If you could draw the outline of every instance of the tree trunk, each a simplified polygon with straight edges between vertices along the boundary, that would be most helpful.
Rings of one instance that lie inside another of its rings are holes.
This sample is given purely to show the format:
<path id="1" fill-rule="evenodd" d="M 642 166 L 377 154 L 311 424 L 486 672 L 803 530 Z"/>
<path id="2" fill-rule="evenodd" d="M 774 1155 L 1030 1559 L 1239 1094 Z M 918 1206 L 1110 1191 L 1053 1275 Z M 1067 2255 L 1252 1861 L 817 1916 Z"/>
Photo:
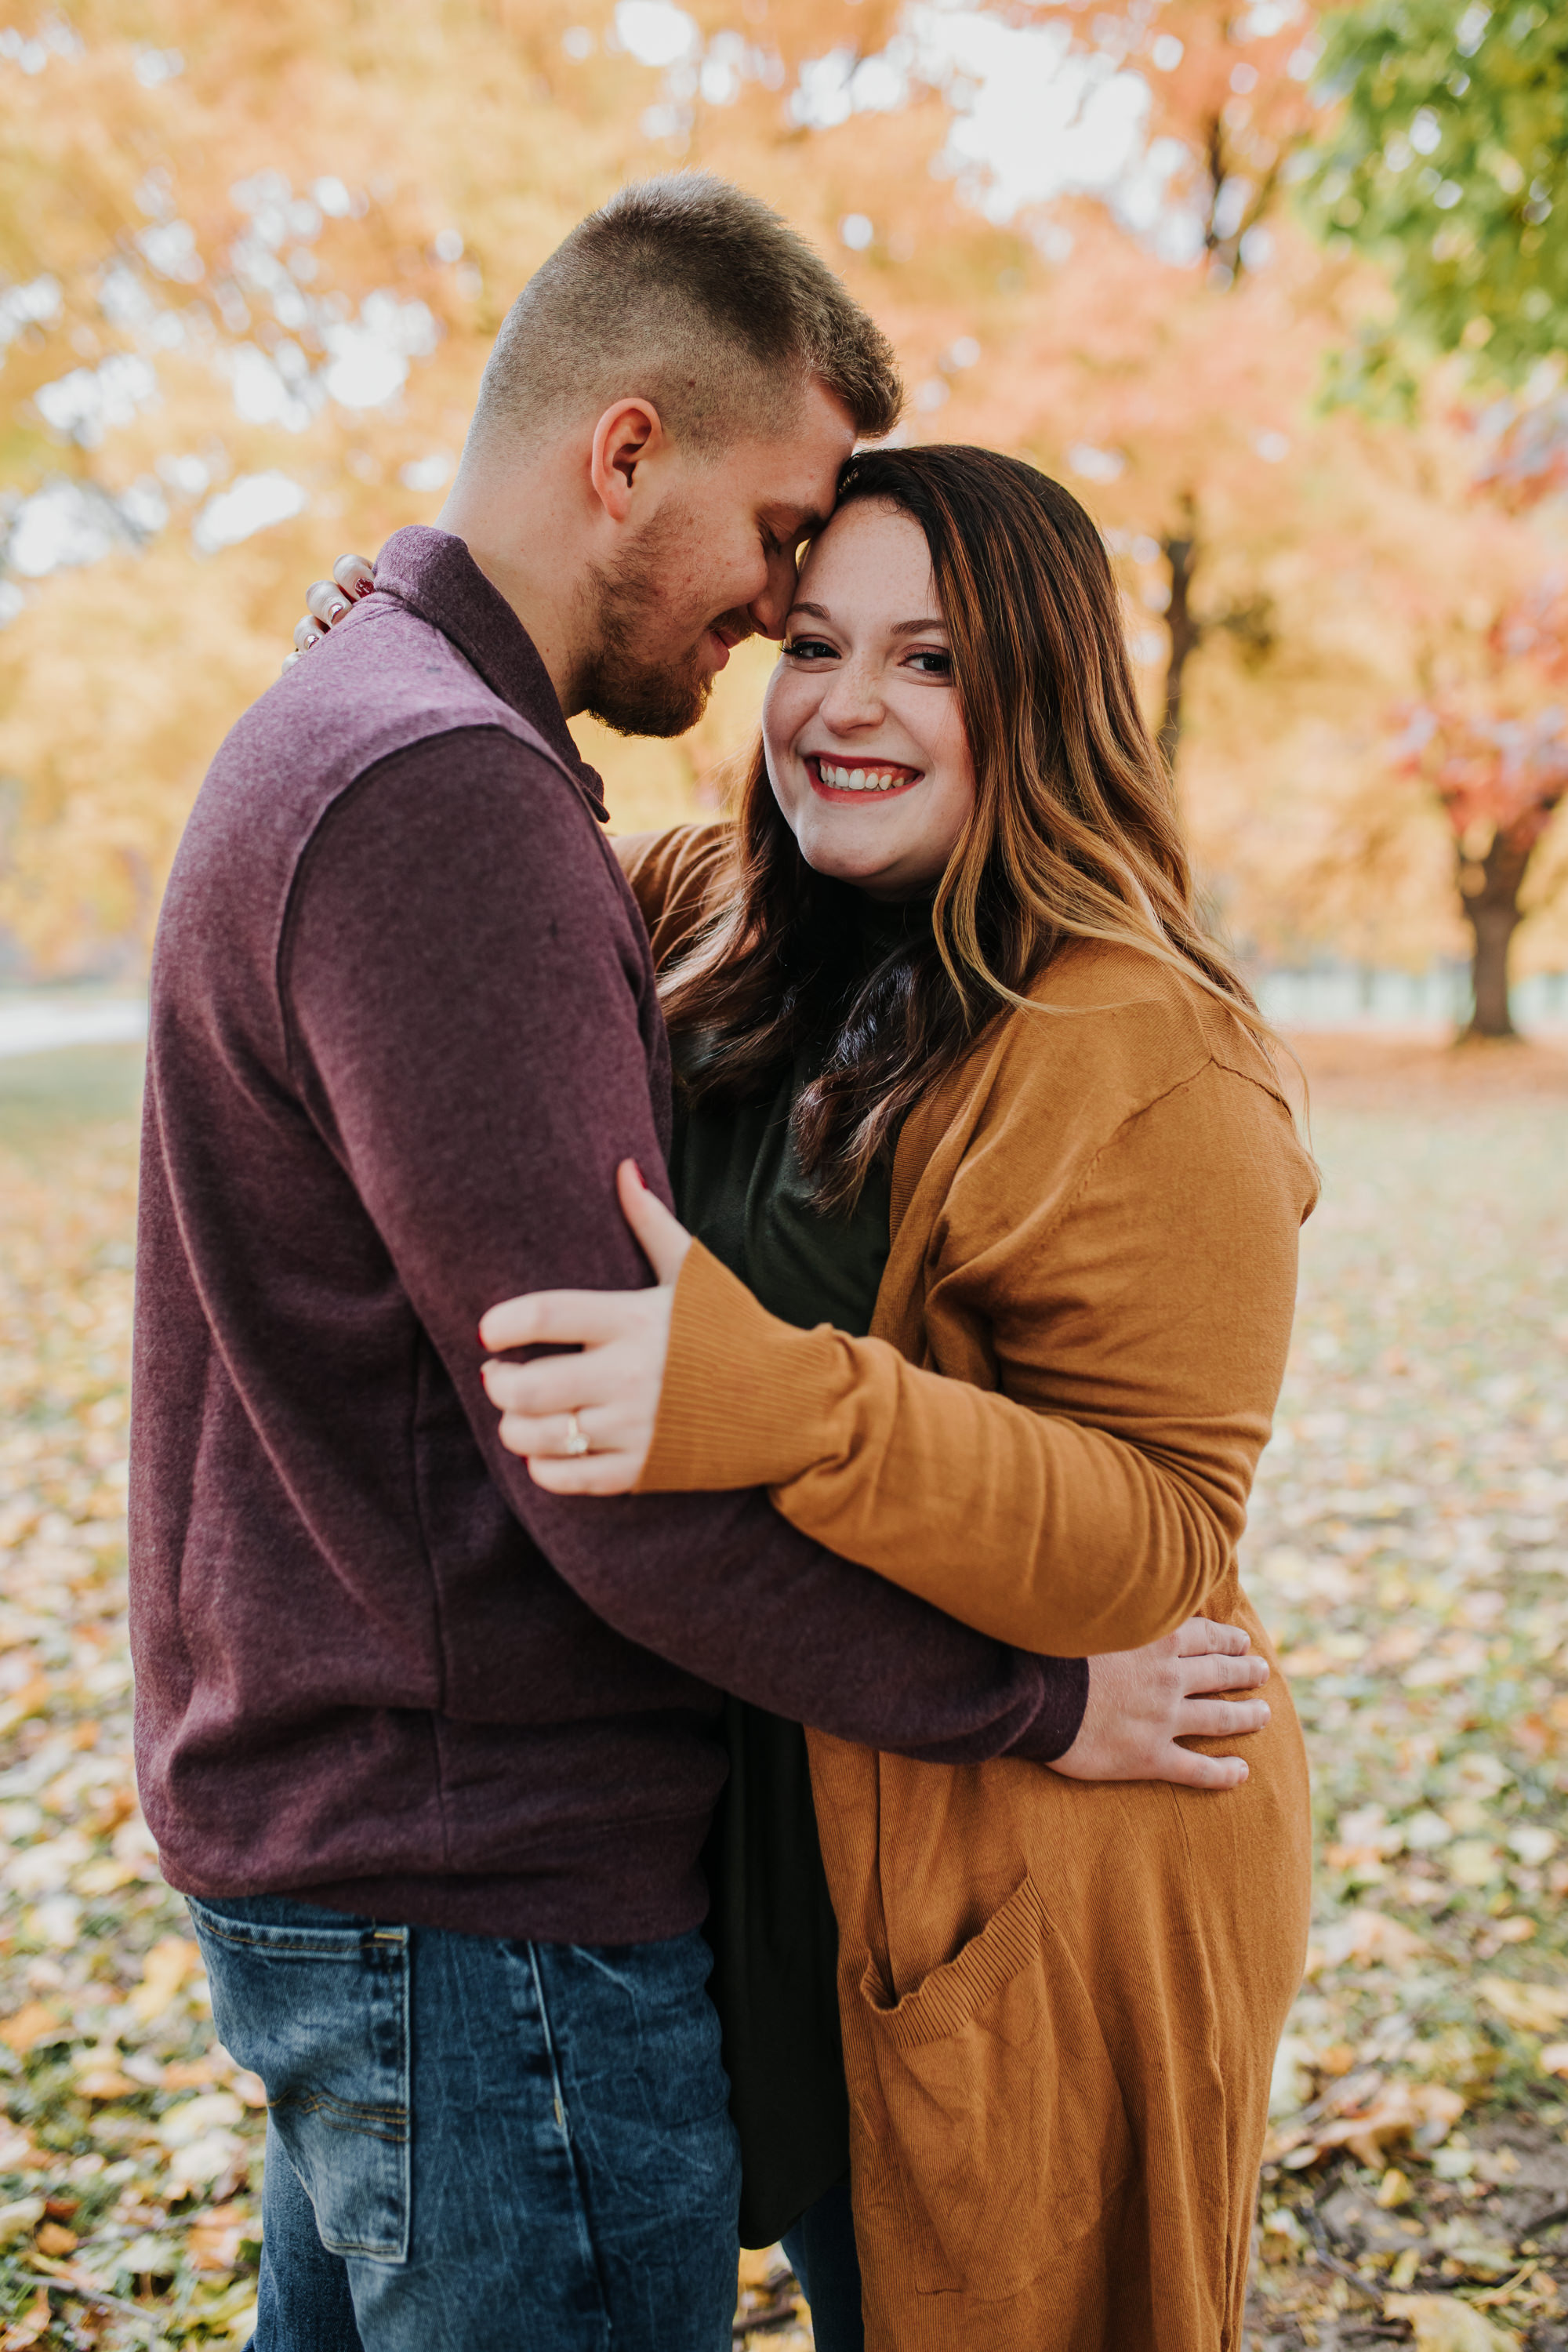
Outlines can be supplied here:
<path id="1" fill-rule="evenodd" d="M 1482 861 L 1461 860 L 1459 876 L 1464 911 L 1473 933 L 1473 1012 L 1467 1035 L 1486 1038 L 1509 1038 L 1517 1034 L 1511 1021 L 1509 996 L 1509 954 L 1512 935 L 1522 919 L 1518 902 L 1532 845 L 1521 846 L 1500 828 Z"/>
<path id="2" fill-rule="evenodd" d="M 1203 630 L 1194 615 L 1191 604 L 1191 583 L 1197 561 L 1194 540 L 1190 536 L 1166 538 L 1162 546 L 1170 572 L 1170 600 L 1165 617 L 1170 637 L 1170 653 L 1165 682 L 1164 708 L 1158 736 L 1159 746 L 1173 775 L 1181 735 L 1184 679 L 1186 664 L 1199 644 Z"/>

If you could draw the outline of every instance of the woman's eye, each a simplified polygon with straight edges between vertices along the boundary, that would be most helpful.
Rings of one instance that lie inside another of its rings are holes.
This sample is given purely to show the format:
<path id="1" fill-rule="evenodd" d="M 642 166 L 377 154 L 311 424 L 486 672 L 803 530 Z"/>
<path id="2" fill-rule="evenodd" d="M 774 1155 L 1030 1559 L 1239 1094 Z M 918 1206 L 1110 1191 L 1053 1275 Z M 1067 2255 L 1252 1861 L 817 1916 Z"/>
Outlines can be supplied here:
<path id="1" fill-rule="evenodd" d="M 802 659 L 836 658 L 837 649 L 826 641 L 797 637 L 788 641 L 783 650 L 792 658 Z"/>
<path id="2" fill-rule="evenodd" d="M 935 677 L 951 677 L 952 665 L 951 654 L 944 649 L 931 648 L 915 648 L 907 658 L 910 663 L 916 666 L 921 675 Z"/>

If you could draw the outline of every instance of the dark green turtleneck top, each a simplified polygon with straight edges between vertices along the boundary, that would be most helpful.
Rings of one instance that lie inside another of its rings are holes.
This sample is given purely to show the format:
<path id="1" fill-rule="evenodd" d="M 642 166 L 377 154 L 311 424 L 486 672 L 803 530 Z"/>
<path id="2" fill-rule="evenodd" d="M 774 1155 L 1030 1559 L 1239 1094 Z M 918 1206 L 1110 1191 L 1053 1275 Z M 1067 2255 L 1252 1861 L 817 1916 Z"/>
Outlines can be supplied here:
<path id="1" fill-rule="evenodd" d="M 802 1727 L 731 1697 L 725 1714 L 731 1764 L 704 1857 L 711 1900 L 706 1932 L 715 1955 L 710 1990 L 722 2023 L 724 2057 L 742 2153 L 742 2243 L 769 2246 L 848 2170 L 848 2117 L 837 1994 L 837 1929 L 826 1885 Z M 875 1170 L 851 1213 L 823 1213 L 796 1154 L 788 1122 L 797 1096 L 822 1069 L 829 1040 L 803 1050 L 761 1097 L 740 1106 L 683 1104 L 679 1081 L 671 1171 L 677 1203 L 686 1226 L 776 1316 L 804 1328 L 826 1321 L 857 1337 L 868 1330 L 889 1245 L 890 1171 Z M 905 909 L 853 901 L 860 935 L 859 970 L 867 973 L 907 936 Z M 677 1072 L 690 1065 L 689 1041 L 674 1040 Z"/>

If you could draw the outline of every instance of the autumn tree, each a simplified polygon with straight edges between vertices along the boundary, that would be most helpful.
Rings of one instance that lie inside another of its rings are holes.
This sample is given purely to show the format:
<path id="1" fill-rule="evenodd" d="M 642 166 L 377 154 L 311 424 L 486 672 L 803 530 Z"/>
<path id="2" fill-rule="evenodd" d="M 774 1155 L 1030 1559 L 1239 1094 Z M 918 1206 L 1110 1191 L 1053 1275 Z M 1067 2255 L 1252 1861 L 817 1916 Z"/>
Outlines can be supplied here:
<path id="1" fill-rule="evenodd" d="M 1139 137 L 1116 184 L 1006 215 L 991 201 L 984 166 L 957 173 L 962 194 L 1004 234 L 958 236 L 921 163 L 947 131 L 950 156 L 966 154 L 964 69 L 937 86 L 949 122 L 915 83 L 890 121 L 852 108 L 847 94 L 888 65 L 888 19 L 809 69 L 840 98 L 837 121 L 818 119 L 797 150 L 812 175 L 860 213 L 846 268 L 910 358 L 914 436 L 971 438 L 1025 454 L 1075 485 L 1108 531 L 1135 604 L 1152 714 L 1181 757 L 1183 790 L 1212 887 L 1242 937 L 1275 953 L 1359 937 L 1370 951 L 1422 961 L 1451 938 L 1444 837 L 1386 793 L 1386 713 L 1429 679 L 1460 676 L 1494 613 L 1517 603 L 1531 574 L 1531 543 L 1506 518 L 1475 507 L 1465 435 L 1440 414 L 1407 421 L 1321 409 L 1326 365 L 1384 288 L 1378 270 L 1352 251 L 1321 252 L 1298 223 L 1291 193 L 1324 126 L 1314 21 L 1300 7 L 1169 0 L 1163 6 L 1016 8 L 1009 24 L 1054 33 L 1090 93 L 1110 77 L 1143 100 Z M 738 114 L 706 111 L 694 100 L 692 152 L 727 164 Z M 902 174 L 880 190 L 860 174 L 863 158 L 884 140 Z M 948 301 L 940 274 L 963 267 Z"/>
<path id="2" fill-rule="evenodd" d="M 219 11 L 180 0 L 90 0 L 68 26 L 51 14 L 0 43 L 7 138 L 0 162 L 0 925 L 23 969 L 72 971 L 139 961 L 186 809 L 224 728 L 274 674 L 306 583 L 346 543 L 374 547 L 399 523 L 433 515 L 454 461 L 489 342 L 520 285 L 578 216 L 626 178 L 683 163 L 710 164 L 767 194 L 847 265 L 925 370 L 968 318 L 957 289 L 991 274 L 997 235 L 925 171 L 946 122 L 941 97 L 916 82 L 858 121 L 853 144 L 826 158 L 790 103 L 810 59 L 831 55 L 845 26 L 879 51 L 893 37 L 897 12 L 881 1 L 803 0 L 771 16 L 763 0 L 683 11 L 653 0 L 453 0 L 438 12 L 402 0 L 366 15 L 345 0 Z M 695 745 L 632 747 L 586 727 L 623 823 L 675 816 L 753 707 L 757 665 L 740 661 Z M 897 186 L 912 244 L 856 249 L 839 226 L 883 205 Z"/>
<path id="3" fill-rule="evenodd" d="M 1522 917 L 1521 898 L 1533 855 L 1568 793 L 1568 718 L 1561 700 L 1543 698 L 1568 684 L 1568 593 L 1560 578 L 1519 600 L 1489 634 L 1485 675 L 1479 692 L 1440 691 L 1410 709 L 1395 756 L 1405 772 L 1420 778 L 1445 809 L 1455 838 L 1458 889 L 1472 936 L 1473 1034 L 1491 1038 L 1514 1035 L 1509 997 L 1509 950 Z"/>
<path id="4" fill-rule="evenodd" d="M 1309 205 L 1330 246 L 1363 252 L 1386 267 L 1394 301 L 1359 324 L 1341 368 L 1341 390 L 1366 404 L 1416 403 L 1422 370 L 1447 360 L 1457 405 L 1467 392 L 1477 440 L 1475 483 L 1512 513 L 1526 514 L 1559 488 L 1568 450 L 1568 423 L 1554 379 L 1568 341 L 1568 248 L 1551 223 L 1568 196 L 1568 47 L 1560 14 L 1533 0 L 1495 11 L 1479 0 L 1459 10 L 1442 0 L 1373 0 L 1328 17 L 1323 72 L 1338 103 L 1310 175 Z M 1563 598 L 1551 579 L 1501 605 L 1478 631 L 1478 674 L 1422 697 L 1400 738 L 1398 766 L 1427 786 L 1452 822 L 1463 913 L 1472 933 L 1473 1034 L 1510 1036 L 1509 953 L 1563 791 Z"/>
<path id="5" fill-rule="evenodd" d="M 1089 249 L 1060 272 L 1064 290 L 1104 266 L 1110 240 L 1125 248 L 1111 266 L 1132 314 L 1106 352 L 1082 344 L 1081 431 L 1057 436 L 1056 457 L 1087 481 L 1126 486 L 1100 504 L 1127 510 L 1135 543 L 1153 547 L 1161 579 L 1140 582 L 1143 600 L 1163 612 L 1167 645 L 1157 714 L 1161 743 L 1173 767 L 1180 749 L 1190 663 L 1207 642 L 1256 663 L 1270 652 L 1275 630 L 1267 591 L 1243 575 L 1224 478 L 1249 478 L 1289 457 L 1300 397 L 1258 399 L 1247 379 L 1263 313 L 1278 305 L 1247 300 L 1279 256 L 1279 224 L 1291 165 L 1315 123 L 1310 75 L 1317 54 L 1309 23 L 1296 7 L 1263 6 L 1241 13 L 1217 0 L 1169 0 L 1157 9 L 1133 5 L 1085 18 L 1072 7 L 1047 4 L 1030 11 L 1035 21 L 1064 26 L 1077 44 L 1118 74 L 1139 74 L 1149 92 L 1142 157 L 1094 220 L 1058 215 L 1058 228 Z M 1228 582 L 1205 589 L 1223 541 Z M 1194 379 L 1188 364 L 1199 351 L 1206 357 Z"/>
<path id="6" fill-rule="evenodd" d="M 12 142 L 0 163 L 0 407 L 7 564 L 0 583 L 0 923 L 35 970 L 138 960 L 184 812 L 223 727 L 271 677 L 307 582 L 340 551 L 437 511 L 488 344 L 514 291 L 576 216 L 626 178 L 678 163 L 710 167 L 758 190 L 816 241 L 893 335 L 912 391 L 906 433 L 1016 449 L 1074 484 L 1104 526 L 1129 590 L 1152 718 L 1163 721 L 1210 880 L 1242 938 L 1279 954 L 1352 936 L 1417 959 L 1443 937 L 1444 839 L 1415 829 L 1399 874 L 1343 850 L 1393 705 L 1448 677 L 1479 583 L 1504 611 L 1525 589 L 1502 509 L 1473 510 L 1447 430 L 1318 412 L 1324 352 L 1347 340 L 1377 275 L 1356 253 L 1317 248 L 1294 226 L 1288 192 L 1316 115 L 1312 20 L 1282 0 L 1232 14 L 1209 0 L 910 17 L 890 0 L 448 0 L 439 12 L 395 0 L 368 18 L 343 0 L 220 12 L 174 0 L 91 0 L 68 35 L 41 16 L 23 59 L 0 47 Z M 968 24 L 1044 44 L 1087 91 L 1111 87 L 1137 130 L 1118 184 L 1007 209 L 965 142 L 976 99 L 953 41 Z M 621 824 L 657 824 L 690 812 L 752 729 L 770 649 L 739 648 L 700 726 L 678 744 L 632 744 L 580 725 Z"/>
<path id="7" fill-rule="evenodd" d="M 1 58 L 8 132 L 0 175 L 0 314 L 6 334 L 1 456 L 5 499 L 0 770 L 10 776 L 8 838 L 0 845 L 0 916 L 28 959 L 45 970 L 141 957 L 184 813 L 223 729 L 275 671 L 277 639 L 311 541 L 298 516 L 325 508 L 355 537 L 419 509 L 397 477 L 452 436 L 488 309 L 483 280 L 449 240 L 453 197 L 440 183 L 410 185 L 394 76 L 357 78 L 372 49 L 345 16 L 335 58 L 317 51 L 310 11 L 205 12 L 174 4 L 157 10 L 89 9 L 69 31 L 55 17 Z M 549 142 L 548 108 L 518 73 L 516 122 Z M 456 90 L 447 90 L 444 149 L 461 164 Z M 403 78 L 414 82 L 421 45 L 409 11 Z M 412 376 L 423 376 L 418 411 L 403 399 Z"/>

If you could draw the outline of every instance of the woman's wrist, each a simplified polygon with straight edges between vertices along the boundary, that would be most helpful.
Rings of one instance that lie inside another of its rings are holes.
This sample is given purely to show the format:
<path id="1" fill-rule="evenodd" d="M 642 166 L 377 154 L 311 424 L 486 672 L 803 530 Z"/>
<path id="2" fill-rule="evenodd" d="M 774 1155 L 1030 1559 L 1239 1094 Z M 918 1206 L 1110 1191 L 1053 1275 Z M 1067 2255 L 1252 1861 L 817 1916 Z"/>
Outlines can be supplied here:
<path id="1" fill-rule="evenodd" d="M 804 1332 L 769 1314 L 742 1282 L 698 1242 L 693 1242 L 676 1283 L 662 1391 L 651 1444 L 637 1492 L 725 1491 L 781 1484 L 798 1476 L 820 1456 L 824 1412 L 831 1399 L 837 1352 L 835 1336 L 827 1327 Z"/>

